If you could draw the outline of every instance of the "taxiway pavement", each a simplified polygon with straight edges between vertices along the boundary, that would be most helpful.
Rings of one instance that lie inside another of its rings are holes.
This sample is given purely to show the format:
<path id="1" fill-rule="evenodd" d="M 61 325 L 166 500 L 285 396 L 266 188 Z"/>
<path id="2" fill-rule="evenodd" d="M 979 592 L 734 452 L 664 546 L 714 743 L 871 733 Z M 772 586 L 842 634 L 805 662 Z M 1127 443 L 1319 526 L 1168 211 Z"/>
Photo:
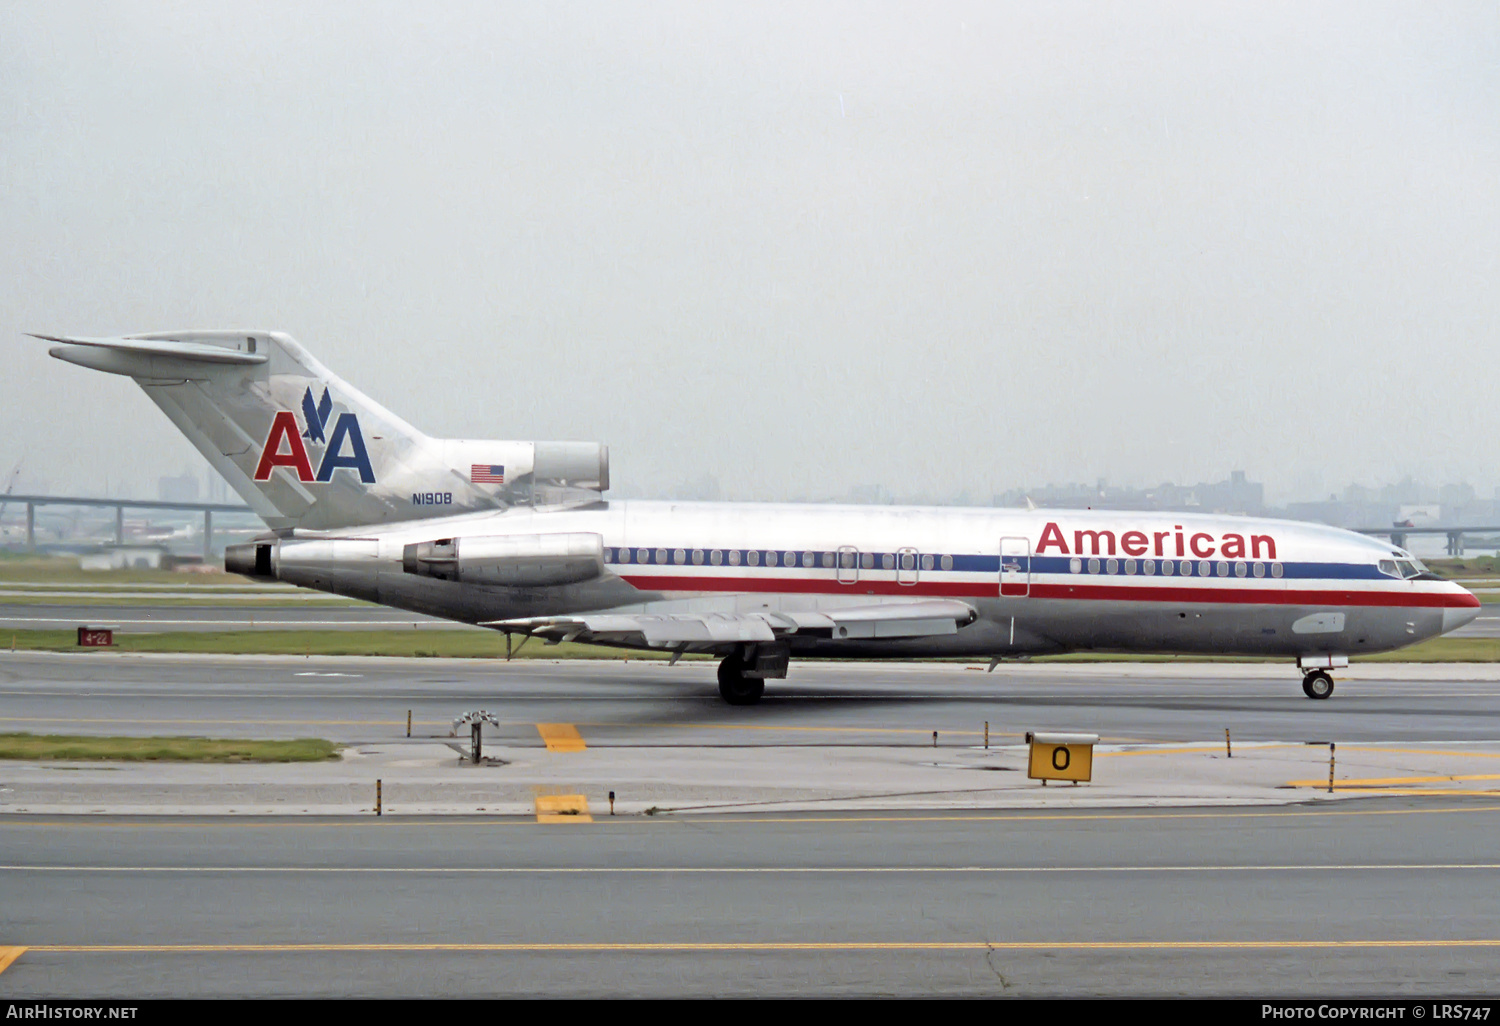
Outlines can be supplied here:
<path id="1" fill-rule="evenodd" d="M 1493 846 L 1500 801 L 1406 799 L 1300 808 L 620 819 L 552 825 L 515 820 L 196 820 L 0 817 L 5 899 L 0 924 L 0 988 L 4 997 L 349 996 L 1108 995 L 1490 995 L 1500 964 L 1500 874 Z"/>
<path id="2" fill-rule="evenodd" d="M 298 595 L 329 599 L 319 593 L 293 592 L 291 596 L 274 596 L 288 605 L 213 605 L 211 594 L 195 605 L 153 604 L 151 594 L 129 602 L 88 604 L 53 601 L 0 603 L 0 630 L 67 629 L 82 625 L 111 624 L 124 633 L 195 631 L 302 629 L 334 630 L 447 629 L 485 629 L 376 605 L 333 606 L 289 602 Z M 1475 621 L 1446 636 L 1458 638 L 1500 638 L 1500 614 L 1487 607 Z"/>

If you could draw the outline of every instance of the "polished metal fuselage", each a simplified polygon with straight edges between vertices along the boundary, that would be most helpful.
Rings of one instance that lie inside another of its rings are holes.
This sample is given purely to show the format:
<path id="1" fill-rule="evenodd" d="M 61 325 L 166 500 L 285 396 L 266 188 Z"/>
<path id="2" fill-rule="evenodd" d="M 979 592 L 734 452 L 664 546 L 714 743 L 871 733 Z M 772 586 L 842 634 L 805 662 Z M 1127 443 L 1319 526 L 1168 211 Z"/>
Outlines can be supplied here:
<path id="1" fill-rule="evenodd" d="M 468 623 L 601 610 L 637 613 L 736 613 L 816 610 L 936 597 L 968 601 L 980 615 L 955 633 L 925 638 L 859 641 L 789 636 L 793 656 L 1006 656 L 1086 650 L 1146 653 L 1200 653 L 1298 657 L 1385 652 L 1432 637 L 1470 621 L 1479 609 L 1474 595 L 1449 581 L 1395 577 L 1379 569 L 1394 556 L 1390 545 L 1365 536 L 1312 524 L 1219 515 L 1042 510 L 600 501 L 585 508 L 508 510 L 282 538 L 273 555 L 276 576 L 291 583 Z M 603 538 L 607 571 L 589 582 L 544 588 L 501 587 L 422 577 L 403 570 L 403 547 L 440 538 L 592 532 Z"/>

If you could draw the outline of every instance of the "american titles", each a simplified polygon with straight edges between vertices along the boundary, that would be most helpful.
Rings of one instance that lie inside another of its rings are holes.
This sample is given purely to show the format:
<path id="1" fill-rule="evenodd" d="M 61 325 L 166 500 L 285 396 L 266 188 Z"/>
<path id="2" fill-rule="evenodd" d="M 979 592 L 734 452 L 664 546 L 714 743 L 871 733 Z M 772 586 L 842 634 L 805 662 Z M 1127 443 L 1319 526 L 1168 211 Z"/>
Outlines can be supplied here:
<path id="1" fill-rule="evenodd" d="M 1052 552 L 1062 555 L 1148 556 L 1182 558 L 1189 556 L 1202 559 L 1216 556 L 1232 559 L 1277 559 L 1276 543 L 1271 535 L 1230 533 L 1219 534 L 1185 531 L 1180 524 L 1167 531 L 1150 531 L 1128 530 L 1123 532 L 1089 529 L 1072 531 L 1072 548 L 1057 522 L 1047 522 L 1036 545 L 1035 554 L 1039 557 Z"/>

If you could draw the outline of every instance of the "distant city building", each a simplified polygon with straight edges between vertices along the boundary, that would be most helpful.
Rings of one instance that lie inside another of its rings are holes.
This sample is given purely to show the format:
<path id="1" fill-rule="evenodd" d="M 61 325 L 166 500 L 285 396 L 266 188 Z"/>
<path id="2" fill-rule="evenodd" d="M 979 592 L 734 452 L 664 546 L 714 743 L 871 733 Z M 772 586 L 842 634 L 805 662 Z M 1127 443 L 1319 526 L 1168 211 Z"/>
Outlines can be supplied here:
<path id="1" fill-rule="evenodd" d="M 177 476 L 165 476 L 158 479 L 158 500 L 166 502 L 195 502 L 199 500 L 200 484 L 196 475 L 186 472 Z"/>
<path id="2" fill-rule="evenodd" d="M 1079 484 L 1053 485 L 1031 489 L 1013 489 L 994 498 L 995 504 L 1002 506 L 1024 506 L 1028 501 L 1041 508 L 1086 508 L 1120 510 L 1146 510 L 1257 514 L 1264 511 L 1264 485 L 1249 481 L 1244 471 L 1234 471 L 1228 480 L 1187 486 L 1166 483 L 1146 489 L 1111 486 L 1103 478 L 1091 486 Z"/>

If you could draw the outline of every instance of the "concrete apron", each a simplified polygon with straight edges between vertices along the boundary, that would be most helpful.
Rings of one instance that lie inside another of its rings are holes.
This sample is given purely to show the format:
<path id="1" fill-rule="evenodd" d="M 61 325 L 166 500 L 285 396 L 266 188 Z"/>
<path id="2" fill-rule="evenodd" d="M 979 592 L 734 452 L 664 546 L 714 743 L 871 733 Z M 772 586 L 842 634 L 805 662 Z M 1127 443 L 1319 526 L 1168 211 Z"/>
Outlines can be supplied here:
<path id="1" fill-rule="evenodd" d="M 1336 749 L 1334 792 L 1328 793 L 1329 746 L 1297 743 L 1236 743 L 1229 759 L 1221 739 L 1189 744 L 1101 744 L 1096 748 L 1092 782 L 1077 786 L 1028 780 L 1026 747 L 680 747 L 589 747 L 578 752 L 486 745 L 491 764 L 472 766 L 440 743 L 366 744 L 347 749 L 338 761 L 314 764 L 206 764 L 0 762 L 0 813 L 128 815 L 373 815 L 377 778 L 382 782 L 382 815 L 549 815 L 549 822 L 609 815 L 609 791 L 614 791 L 616 815 L 903 810 L 1025 810 L 1223 805 L 1276 805 L 1389 795 L 1500 797 L 1500 742 L 1351 744 Z"/>

